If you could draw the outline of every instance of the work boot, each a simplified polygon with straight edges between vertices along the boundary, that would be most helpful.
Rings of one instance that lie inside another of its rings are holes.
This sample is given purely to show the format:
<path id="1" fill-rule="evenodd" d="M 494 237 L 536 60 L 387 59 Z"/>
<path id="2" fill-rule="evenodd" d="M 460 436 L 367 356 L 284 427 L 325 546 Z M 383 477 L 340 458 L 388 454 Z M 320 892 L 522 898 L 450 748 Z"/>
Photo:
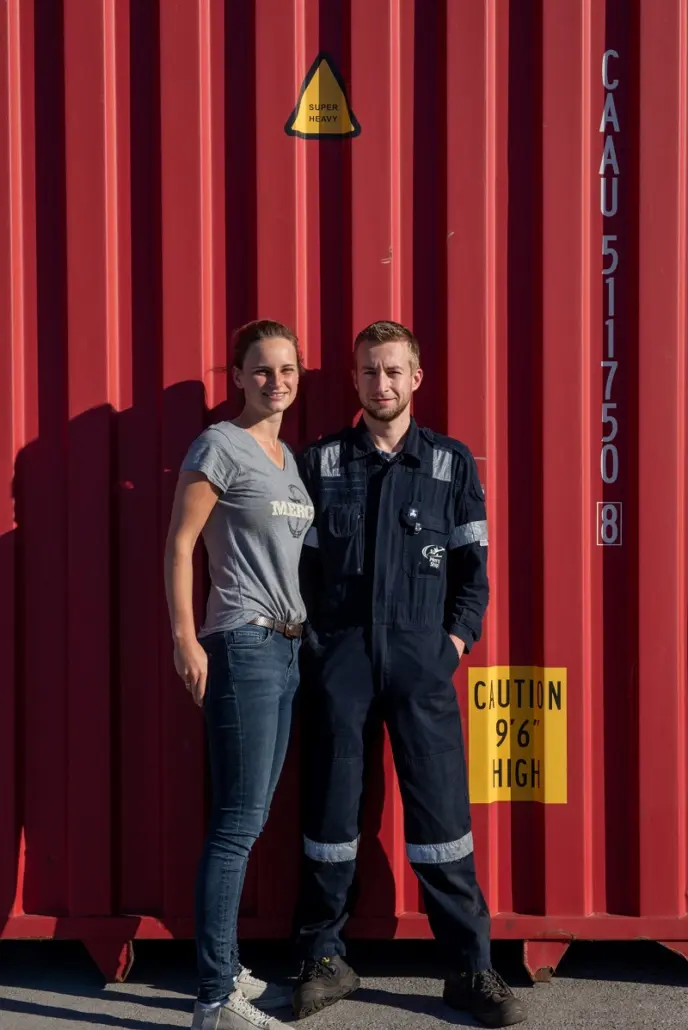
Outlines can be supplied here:
<path id="1" fill-rule="evenodd" d="M 249 969 L 243 966 L 236 980 L 236 987 L 250 1003 L 265 1011 L 269 1011 L 290 1006 L 293 992 L 292 988 L 264 981 L 254 976 Z"/>
<path id="2" fill-rule="evenodd" d="M 223 1005 L 210 1008 L 203 1008 L 197 1001 L 195 1005 L 192 1026 L 192 1030 L 278 1030 L 286 1025 L 262 1012 L 248 1001 L 240 991 L 236 990 Z"/>
<path id="3" fill-rule="evenodd" d="M 524 1008 L 499 974 L 493 968 L 474 975 L 451 973 L 445 982 L 443 997 L 444 1002 L 452 1008 L 469 1013 L 486 1026 L 492 1028 L 506 1027 L 525 1021 L 526 1013 Z"/>
<path id="4" fill-rule="evenodd" d="M 296 1019 L 305 1018 L 322 1009 L 333 1004 L 354 992 L 360 987 L 360 978 L 341 956 L 335 956 L 307 960 L 303 965 L 293 996 L 293 1011 Z"/>

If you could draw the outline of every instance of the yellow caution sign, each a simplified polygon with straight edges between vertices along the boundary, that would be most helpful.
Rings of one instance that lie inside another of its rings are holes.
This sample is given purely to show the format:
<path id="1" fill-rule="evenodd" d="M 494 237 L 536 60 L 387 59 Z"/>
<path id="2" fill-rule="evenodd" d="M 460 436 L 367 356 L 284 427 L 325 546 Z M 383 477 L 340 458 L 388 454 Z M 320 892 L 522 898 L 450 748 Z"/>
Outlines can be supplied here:
<path id="1" fill-rule="evenodd" d="M 314 62 L 305 78 L 297 104 L 286 124 L 285 128 L 286 134 L 306 139 L 355 137 L 360 134 L 361 128 L 349 105 L 344 84 L 332 60 L 328 55 L 320 53 Z"/>
<path id="2" fill-rule="evenodd" d="M 468 680 L 469 698 L 469 762 L 471 803 L 490 803 L 494 801 L 536 801 L 548 804 L 565 804 L 567 800 L 567 670 L 563 668 L 519 667 L 469 668 Z"/>

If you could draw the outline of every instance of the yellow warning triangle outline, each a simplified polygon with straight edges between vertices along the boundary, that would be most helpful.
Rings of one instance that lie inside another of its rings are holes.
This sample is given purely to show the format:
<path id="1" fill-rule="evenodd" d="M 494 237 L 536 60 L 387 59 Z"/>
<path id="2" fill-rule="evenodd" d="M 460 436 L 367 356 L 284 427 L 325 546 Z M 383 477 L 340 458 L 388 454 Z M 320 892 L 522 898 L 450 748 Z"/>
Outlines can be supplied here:
<path id="1" fill-rule="evenodd" d="M 335 63 L 329 54 L 325 52 L 320 52 L 311 66 L 303 82 L 296 105 L 285 125 L 285 131 L 288 135 L 307 140 L 314 139 L 332 139 L 353 138 L 361 134 L 361 127 L 350 106 L 344 82 Z M 344 132 L 321 131 L 317 130 L 305 132 L 295 128 L 298 121 L 302 104 L 310 85 L 320 70 L 323 64 L 327 66 L 340 91 L 341 97 L 345 105 L 351 128 Z"/>

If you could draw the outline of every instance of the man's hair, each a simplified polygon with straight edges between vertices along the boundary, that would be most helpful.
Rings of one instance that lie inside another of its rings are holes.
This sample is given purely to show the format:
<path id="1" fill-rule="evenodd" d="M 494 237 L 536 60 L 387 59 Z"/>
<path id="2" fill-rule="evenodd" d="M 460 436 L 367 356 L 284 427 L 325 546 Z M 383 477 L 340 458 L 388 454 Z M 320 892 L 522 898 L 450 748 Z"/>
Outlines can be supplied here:
<path id="1" fill-rule="evenodd" d="M 354 342 L 354 357 L 362 343 L 381 343 L 399 340 L 407 343 L 410 354 L 412 367 L 417 368 L 420 364 L 420 347 L 417 339 L 411 331 L 402 324 L 391 321 L 378 321 L 371 324 L 359 332 Z"/>

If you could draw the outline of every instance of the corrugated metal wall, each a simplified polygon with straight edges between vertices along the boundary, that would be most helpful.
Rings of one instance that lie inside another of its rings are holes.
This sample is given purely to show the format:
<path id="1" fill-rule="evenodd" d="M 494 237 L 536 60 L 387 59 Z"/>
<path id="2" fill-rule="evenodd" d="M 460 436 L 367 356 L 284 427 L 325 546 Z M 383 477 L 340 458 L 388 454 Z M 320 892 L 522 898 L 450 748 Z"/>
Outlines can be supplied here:
<path id="1" fill-rule="evenodd" d="M 513 799 L 474 805 L 480 869 L 499 935 L 534 940 L 643 935 L 687 948 L 686 477 L 686 321 L 688 134 L 688 0 L 226 0 L 6 0 L 0 20 L 0 622 L 3 638 L 0 702 L 0 910 L 6 936 L 82 936 L 107 971 L 123 970 L 129 937 L 191 933 L 192 879 L 204 823 L 202 724 L 174 675 L 162 587 L 162 548 L 176 471 L 186 446 L 203 424 L 234 408 L 223 373 L 228 328 L 260 315 L 296 326 L 311 370 L 286 430 L 294 443 L 349 421 L 356 409 L 348 378 L 352 335 L 367 322 L 386 316 L 412 324 L 422 343 L 426 378 L 415 407 L 418 419 L 465 439 L 481 462 L 491 518 L 493 600 L 484 641 L 456 677 L 471 748 L 489 770 L 474 796 Z M 369 805 L 362 894 L 353 933 L 428 935 L 416 883 L 405 861 L 400 807 L 387 750 Z M 255 856 L 243 905 L 244 933 L 275 936 L 288 930 L 298 864 L 295 754 Z M 286 132 L 308 69 L 321 53 L 344 83 L 359 136 L 301 139 Z M 537 719 L 537 682 L 565 688 L 565 704 Z M 554 963 L 564 944 L 539 944 L 528 951 L 531 968 Z M 535 682 L 535 706 L 516 700 L 516 682 Z M 274 876 L 276 848 L 287 867 Z"/>

